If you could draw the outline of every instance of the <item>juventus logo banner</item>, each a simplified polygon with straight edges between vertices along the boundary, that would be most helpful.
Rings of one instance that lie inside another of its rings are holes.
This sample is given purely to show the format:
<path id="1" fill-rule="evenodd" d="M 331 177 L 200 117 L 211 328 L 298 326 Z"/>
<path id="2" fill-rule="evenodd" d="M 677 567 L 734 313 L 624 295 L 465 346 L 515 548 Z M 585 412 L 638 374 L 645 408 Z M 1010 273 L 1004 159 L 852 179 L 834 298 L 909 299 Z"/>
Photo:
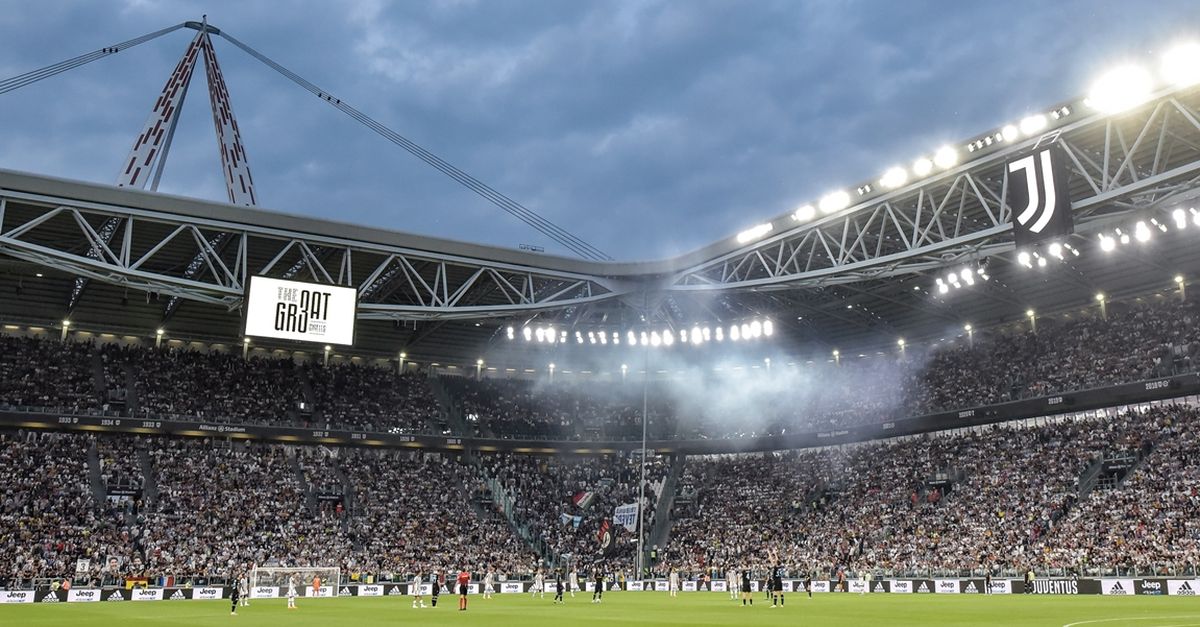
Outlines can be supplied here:
<path id="1" fill-rule="evenodd" d="M 1006 163 L 1007 183 L 1006 193 L 1008 205 L 1013 209 L 1015 242 L 1018 248 L 1065 236 L 1073 232 L 1073 220 L 1069 192 L 1069 180 L 1064 157 L 1060 148 L 1055 144 L 1037 146 L 1032 153 Z"/>

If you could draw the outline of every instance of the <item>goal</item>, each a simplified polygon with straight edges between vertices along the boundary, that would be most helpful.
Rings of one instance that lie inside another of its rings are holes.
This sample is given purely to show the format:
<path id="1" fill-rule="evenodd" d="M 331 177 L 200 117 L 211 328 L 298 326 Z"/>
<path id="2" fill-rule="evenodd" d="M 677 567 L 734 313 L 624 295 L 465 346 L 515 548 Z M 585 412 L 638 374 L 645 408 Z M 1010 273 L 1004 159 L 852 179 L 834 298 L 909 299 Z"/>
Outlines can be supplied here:
<path id="1" fill-rule="evenodd" d="M 257 567 L 252 570 L 250 580 L 250 597 L 263 597 L 286 596 L 289 581 L 295 582 L 297 596 L 311 597 L 315 596 L 326 597 L 336 597 L 340 588 L 340 567 Z M 318 592 L 314 595 L 313 586 L 314 580 L 320 577 L 320 587 Z"/>

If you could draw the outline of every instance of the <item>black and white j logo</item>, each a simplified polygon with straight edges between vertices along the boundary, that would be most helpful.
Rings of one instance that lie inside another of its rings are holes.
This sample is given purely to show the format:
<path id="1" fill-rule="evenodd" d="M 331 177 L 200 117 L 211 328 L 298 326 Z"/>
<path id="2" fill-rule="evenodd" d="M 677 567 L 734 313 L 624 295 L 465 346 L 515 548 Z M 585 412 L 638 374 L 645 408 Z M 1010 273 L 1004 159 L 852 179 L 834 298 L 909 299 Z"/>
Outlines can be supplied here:
<path id="1" fill-rule="evenodd" d="M 1007 201 L 1014 213 L 1014 232 L 1017 248 L 1070 234 L 1073 230 L 1067 170 L 1064 166 L 1062 153 L 1056 145 L 1041 146 L 1032 153 L 1008 162 L 1006 166 L 1007 182 Z"/>
<path id="2" fill-rule="evenodd" d="M 1054 174 L 1050 149 L 1044 149 L 1035 154 L 1027 156 L 1008 164 L 1008 170 L 1011 176 L 1023 170 L 1027 191 L 1027 204 L 1016 217 L 1017 223 L 1025 227 L 1034 234 L 1040 234 L 1049 224 L 1057 208 L 1057 199 Z"/>

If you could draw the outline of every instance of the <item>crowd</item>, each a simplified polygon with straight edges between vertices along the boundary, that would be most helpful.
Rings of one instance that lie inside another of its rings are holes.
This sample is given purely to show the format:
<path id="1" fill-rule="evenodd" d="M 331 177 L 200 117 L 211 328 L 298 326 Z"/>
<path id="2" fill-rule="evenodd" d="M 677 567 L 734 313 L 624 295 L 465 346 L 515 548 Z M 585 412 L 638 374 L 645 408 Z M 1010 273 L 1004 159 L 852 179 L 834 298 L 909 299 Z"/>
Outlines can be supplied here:
<path id="1" fill-rule="evenodd" d="M 0 408 L 9 407 L 65 410 L 77 413 L 90 413 L 102 408 L 95 382 L 91 359 L 92 343 L 65 343 L 47 340 L 0 335 Z"/>
<path id="2" fill-rule="evenodd" d="M 640 459 L 635 456 L 609 456 L 577 459 L 506 454 L 482 455 L 479 463 L 483 476 L 493 481 L 500 493 L 492 495 L 502 503 L 508 502 L 515 523 L 542 547 L 547 558 L 559 565 L 571 564 L 612 569 L 629 569 L 633 562 L 635 537 L 612 521 L 614 509 L 619 505 L 638 504 L 641 469 Z M 654 519 L 658 501 L 669 468 L 665 458 L 656 456 L 647 460 L 643 507 L 644 526 L 649 529 Z M 599 534 L 606 520 L 613 545 L 605 551 L 601 550 Z"/>
<path id="3" fill-rule="evenodd" d="M 398 433 L 415 433 L 430 432 L 442 416 L 427 377 L 414 373 L 399 375 L 390 370 L 350 363 L 308 366 L 316 409 L 321 414 L 320 423 L 330 428 Z"/>

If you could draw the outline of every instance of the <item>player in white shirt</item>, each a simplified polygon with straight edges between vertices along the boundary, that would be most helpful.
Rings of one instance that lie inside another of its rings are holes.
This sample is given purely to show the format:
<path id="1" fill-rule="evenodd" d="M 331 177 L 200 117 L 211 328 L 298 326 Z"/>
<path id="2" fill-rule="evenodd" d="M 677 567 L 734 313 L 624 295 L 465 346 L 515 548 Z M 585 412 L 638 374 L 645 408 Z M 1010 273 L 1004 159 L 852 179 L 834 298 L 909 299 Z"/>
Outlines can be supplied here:
<path id="1" fill-rule="evenodd" d="M 413 578 L 410 584 L 410 594 L 413 598 L 412 606 L 414 609 L 425 607 L 422 596 L 421 591 L 422 580 L 420 575 L 416 574 Z"/>
<path id="2" fill-rule="evenodd" d="M 296 595 L 295 577 L 293 576 L 288 578 L 287 605 L 287 609 L 296 609 L 295 599 Z"/>
<path id="3" fill-rule="evenodd" d="M 494 573 L 489 569 L 486 573 L 484 579 L 484 585 L 483 590 L 485 599 L 491 599 L 494 591 Z"/>
<path id="4" fill-rule="evenodd" d="M 732 600 L 738 601 L 738 591 L 739 585 L 737 573 L 733 568 L 727 568 L 726 580 L 726 584 Z"/>
<path id="5" fill-rule="evenodd" d="M 669 574 L 669 597 L 676 597 L 679 589 L 679 576 L 678 571 L 674 568 L 672 568 Z"/>
<path id="6" fill-rule="evenodd" d="M 536 573 L 535 572 L 533 586 L 531 589 L 531 598 L 536 595 L 540 594 L 540 598 L 544 599 L 544 576 L 540 567 Z"/>
<path id="7" fill-rule="evenodd" d="M 237 583 L 239 590 L 240 606 L 244 607 L 248 607 L 249 603 L 249 581 L 247 577 L 240 577 Z"/>
<path id="8" fill-rule="evenodd" d="M 576 590 L 580 589 L 577 575 L 577 571 L 573 568 L 569 574 L 569 581 L 571 597 L 574 598 Z"/>

